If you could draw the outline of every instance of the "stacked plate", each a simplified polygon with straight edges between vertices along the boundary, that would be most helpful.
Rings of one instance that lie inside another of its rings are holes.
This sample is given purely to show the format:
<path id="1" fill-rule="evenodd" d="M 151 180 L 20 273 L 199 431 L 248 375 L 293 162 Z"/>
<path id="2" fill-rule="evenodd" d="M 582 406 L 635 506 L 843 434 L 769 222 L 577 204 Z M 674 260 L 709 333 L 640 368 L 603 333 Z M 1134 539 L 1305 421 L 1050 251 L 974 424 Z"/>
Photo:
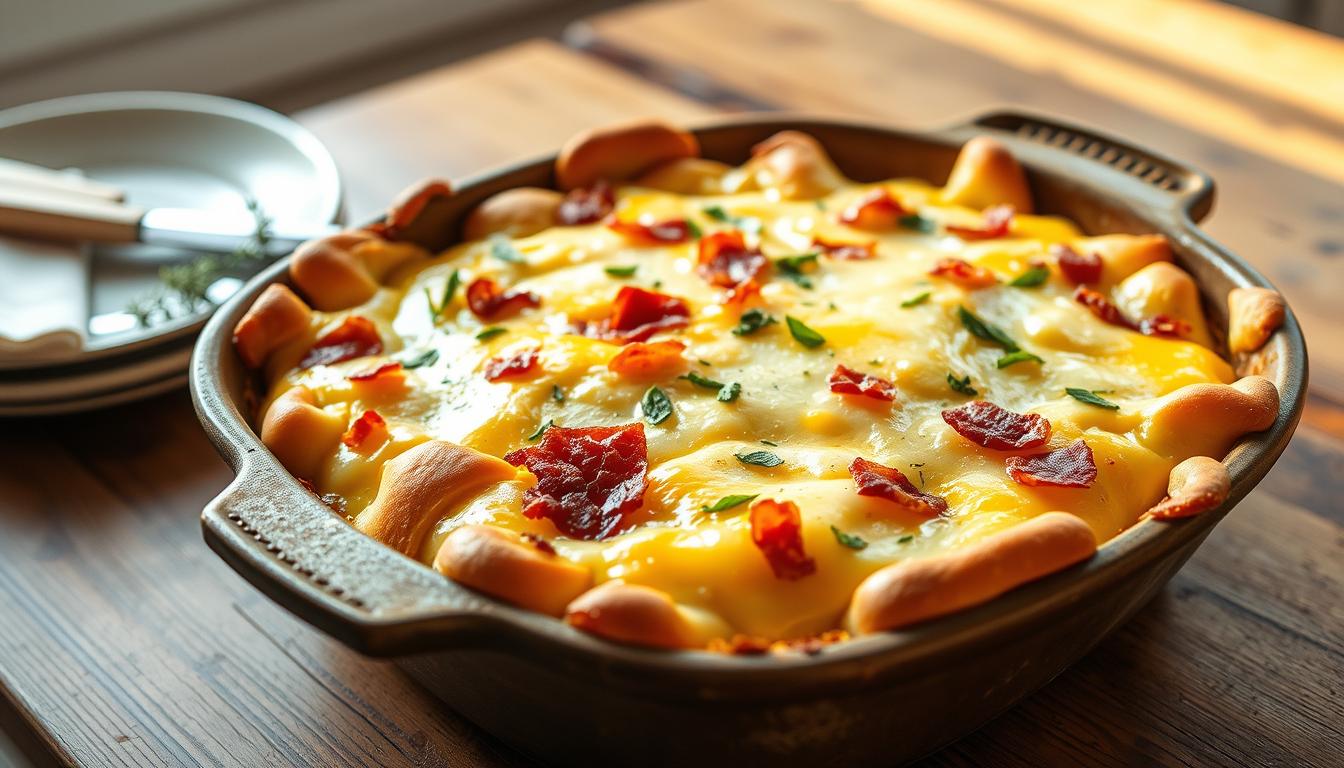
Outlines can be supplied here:
<path id="1" fill-rule="evenodd" d="M 125 202 L 140 208 L 171 207 L 215 211 L 235 218 L 253 206 L 267 217 L 311 226 L 317 232 L 339 219 L 341 191 L 334 161 L 314 136 L 288 118 L 255 105 L 203 95 L 158 92 L 102 93 L 53 100 L 0 111 L 0 157 L 17 169 L 21 163 L 66 170 L 124 193 Z M 147 319 L 131 309 L 147 296 L 164 295 L 159 272 L 162 266 L 188 263 L 202 254 L 152 245 L 70 245 L 52 251 L 72 260 L 54 290 L 49 281 L 41 291 L 53 302 L 76 306 L 75 315 L 46 337 L 62 340 L 57 344 L 8 337 L 0 326 L 0 416 L 39 415 L 79 411 L 126 402 L 183 386 L 194 339 L 213 307 L 238 288 L 249 272 L 264 266 L 258 261 L 213 278 L 206 294 L 210 300 L 186 307 L 170 294 Z M 0 278 L 11 285 L 43 271 L 47 263 L 7 261 Z M 22 327 L 28 318 L 11 310 L 9 319 Z"/>

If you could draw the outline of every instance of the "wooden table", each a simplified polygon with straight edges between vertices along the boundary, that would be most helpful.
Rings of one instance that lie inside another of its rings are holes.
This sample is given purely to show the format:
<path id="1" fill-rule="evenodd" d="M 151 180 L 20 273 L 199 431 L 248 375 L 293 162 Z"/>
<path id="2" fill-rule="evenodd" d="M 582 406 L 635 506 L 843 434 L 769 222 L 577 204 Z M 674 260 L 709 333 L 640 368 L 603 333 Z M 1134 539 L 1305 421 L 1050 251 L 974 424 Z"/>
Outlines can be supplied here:
<path id="1" fill-rule="evenodd" d="M 1344 276 L 1344 43 L 1203 2 L 1028 0 L 866 0 L 857 2 L 695 0 L 634 7 L 574 29 L 570 48 L 538 40 L 306 112 L 298 117 L 328 143 L 343 167 L 355 220 L 374 212 L 403 185 L 426 174 L 463 175 L 553 147 L 582 127 L 647 113 L 685 122 L 725 109 L 778 108 L 860 115 L 902 125 L 935 126 L 995 105 L 1019 105 L 1081 120 L 1203 166 L 1220 181 L 1220 202 L 1209 228 L 1282 285 L 1306 327 L 1313 354 L 1312 398 L 1299 433 L 1269 477 L 1219 528 L 1159 598 L 1061 678 L 986 728 L 928 760 L 927 765 L 1340 765 L 1344 728 L 1344 349 L 1337 326 Z M 201 544 L 196 513 L 231 477 L 200 432 L 184 392 L 90 415 L 0 425 L 0 724 L 34 762 L 109 765 L 517 766 L 530 763 L 444 708 L 389 664 L 362 658 L 280 611 L 230 571 Z"/>

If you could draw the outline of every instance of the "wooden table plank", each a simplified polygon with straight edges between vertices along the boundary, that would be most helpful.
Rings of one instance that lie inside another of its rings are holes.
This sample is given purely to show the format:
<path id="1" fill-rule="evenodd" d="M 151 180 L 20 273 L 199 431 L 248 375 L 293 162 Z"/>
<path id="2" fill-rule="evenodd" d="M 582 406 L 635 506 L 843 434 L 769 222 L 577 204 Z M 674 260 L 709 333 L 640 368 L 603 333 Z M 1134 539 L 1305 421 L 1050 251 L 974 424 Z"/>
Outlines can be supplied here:
<path id="1" fill-rule="evenodd" d="M 862 0 L 858 2 L 812 2 L 808 0 L 691 0 L 637 6 L 598 17 L 573 37 L 613 57 L 653 62 L 668 84 L 721 84 L 753 103 L 779 108 L 863 116 L 914 127 L 942 125 L 994 107 L 1017 106 L 1053 114 L 1127 138 L 1206 169 L 1219 182 L 1219 201 L 1207 228 L 1277 282 L 1295 307 L 1311 342 L 1314 389 L 1344 404 L 1344 339 L 1339 332 L 1337 290 L 1344 280 L 1344 109 L 1332 95 L 1344 87 L 1344 43 L 1304 30 L 1289 31 L 1245 13 L 1200 2 L 1140 4 L 1147 15 L 1122 26 L 1131 4 L 1117 0 L 1083 3 L 1048 0 Z M 1311 61 L 1329 65 L 1310 79 L 1325 85 L 1275 91 L 1263 81 L 1301 78 L 1301 68 L 1284 63 L 1260 76 L 1252 89 L 1225 72 L 1269 67 L 1284 60 L 1283 47 L 1300 47 Z M 1205 23 L 1236 37 L 1188 36 Z M 1179 29 L 1188 33 L 1160 46 L 1153 41 Z M 1178 56 L 1190 47 L 1200 49 L 1199 57 Z M 1162 32 L 1141 31 L 1148 22 Z"/>
<path id="2" fill-rule="evenodd" d="M 197 426 L 182 393 L 93 415 L 6 424 L 0 440 L 0 641 L 0 722 L 31 721 L 48 758 L 91 765 L 524 765 L 524 761 L 441 706 L 393 666 L 359 657 L 263 599 L 201 544 L 196 511 L 231 479 Z M 1319 428 L 1307 427 L 1262 485 L 1220 526 L 1160 599 L 1049 687 L 980 732 L 928 761 L 928 765 L 1332 764 L 1343 736 L 1338 684 L 1344 665 L 1344 619 L 1335 598 L 1344 586 L 1344 525 L 1335 492 L 1344 473 L 1344 444 Z M 332 147 L 347 176 L 357 217 L 375 211 L 404 183 L 429 173 L 460 176 L 553 147 L 578 128 L 647 112 L 681 120 L 704 114 L 706 108 L 552 44 L 535 42 L 301 116 Z M 1315 410 L 1325 425 L 1336 411 L 1328 403 Z"/>

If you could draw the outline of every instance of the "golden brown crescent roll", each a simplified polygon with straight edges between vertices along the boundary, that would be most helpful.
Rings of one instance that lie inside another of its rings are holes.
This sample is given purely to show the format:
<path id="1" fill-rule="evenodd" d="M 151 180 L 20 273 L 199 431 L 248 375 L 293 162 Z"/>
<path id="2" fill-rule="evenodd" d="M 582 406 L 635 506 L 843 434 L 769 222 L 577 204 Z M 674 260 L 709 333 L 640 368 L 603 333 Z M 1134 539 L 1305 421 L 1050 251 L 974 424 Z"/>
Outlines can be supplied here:
<path id="1" fill-rule="evenodd" d="M 961 149 L 943 191 L 944 201 L 980 210 L 995 205 L 1008 204 L 1021 213 L 1031 213 L 1034 209 L 1030 189 L 1023 169 L 1009 150 L 996 140 L 985 135 L 968 140 Z"/>
<path id="2" fill-rule="evenodd" d="M 847 616 L 851 631 L 864 634 L 903 627 L 983 603 L 1009 590 L 1089 558 L 1097 549 L 1092 529 L 1078 517 L 1064 512 L 1049 512 L 956 551 L 892 564 L 873 573 L 855 590 Z"/>
<path id="3" fill-rule="evenodd" d="M 244 364 L 249 368 L 260 368 L 273 350 L 309 330 L 312 313 L 307 304 L 285 285 L 276 283 L 269 286 L 262 292 L 234 328 L 233 343 Z"/>
<path id="4" fill-rule="evenodd" d="M 1234 288 L 1228 294 L 1229 320 L 1228 345 L 1231 352 L 1236 353 L 1252 352 L 1260 348 L 1283 323 L 1286 315 L 1286 306 L 1282 296 L 1276 291 L 1259 287 Z"/>
<path id="5" fill-rule="evenodd" d="M 354 525 L 358 530 L 411 557 L 417 557 L 430 530 L 444 515 L 445 511 L 477 495 L 486 486 L 514 478 L 517 471 L 505 461 L 445 440 L 432 440 L 416 446 L 386 463 L 383 468 L 377 494 L 372 503 L 355 518 Z"/>
<path id="6" fill-rule="evenodd" d="M 1100 289 L 1105 290 L 1116 285 L 1126 278 L 1151 264 L 1172 260 L 1172 252 L 1168 241 L 1165 236 L 1158 234 L 1139 235 L 1115 234 L 1073 240 L 1072 247 L 1080 253 L 1091 253 L 1100 257 L 1102 264 L 1102 275 L 1098 283 Z"/>
<path id="7" fill-rule="evenodd" d="M 778 191 L 781 198 L 788 200 L 814 199 L 829 194 L 844 185 L 846 181 L 819 142 L 809 135 L 796 131 L 783 131 L 772 136 L 752 148 L 752 158 L 743 167 L 736 188 L 728 191 L 743 191 L 753 189 L 772 189 Z"/>
<path id="8" fill-rule="evenodd" d="M 634 182 L 638 186 L 652 188 L 685 195 L 709 195 L 722 193 L 722 178 L 731 170 L 729 166 L 721 162 L 694 157 L 678 159 L 661 164 L 637 177 Z"/>
<path id="9" fill-rule="evenodd" d="M 1248 433 L 1264 430 L 1273 424 L 1278 414 L 1279 396 L 1274 384 L 1260 376 L 1247 376 L 1231 384 L 1190 384 L 1149 402 L 1142 410 L 1146 422 L 1141 437 L 1143 443 L 1157 452 L 1182 459 L 1192 456 L 1224 455 L 1235 440 Z"/>
<path id="10" fill-rule="evenodd" d="M 520 187 L 495 194 L 480 203 L 468 216 L 463 227 L 463 237 L 468 240 L 479 240 L 498 233 L 514 238 L 526 237 L 546 229 L 556 224 L 556 214 L 565 196 L 555 191 L 533 187 Z"/>
<path id="11" fill-rule="evenodd" d="M 489 525 L 467 525 L 454 530 L 446 537 L 434 560 L 436 570 L 464 585 L 522 607 L 557 617 L 563 614 L 565 607 L 591 585 L 592 578 L 589 570 L 558 556 L 553 549 L 527 540 L 517 534 Z"/>
<path id="12" fill-rule="evenodd" d="M 1194 456 L 1178 464 L 1172 471 L 1169 478 L 1168 497 L 1148 510 L 1146 515 L 1154 519 L 1164 520 L 1192 516 L 1216 507 L 1226 500 L 1230 492 L 1230 476 L 1223 462 L 1204 456 Z"/>
<path id="13" fill-rule="evenodd" d="M 678 604 L 665 592 L 654 588 L 612 580 L 604 583 L 584 593 L 570 603 L 565 612 L 566 621 L 578 629 L 616 641 L 659 648 L 691 648 L 705 645 L 711 638 L 728 634 L 726 625 L 719 619 L 705 611 L 692 609 Z"/>
<path id="14" fill-rule="evenodd" d="M 564 190 L 586 187 L 600 180 L 615 182 L 627 180 L 661 163 L 677 159 L 698 156 L 700 151 L 698 140 L 688 132 L 657 121 L 642 121 L 586 131 L 573 137 L 562 148 L 556 161 L 556 178 L 559 187 Z"/>
<path id="15" fill-rule="evenodd" d="M 297 385 L 277 397 L 267 410 L 261 427 L 261 440 L 287 470 L 299 478 L 310 479 L 316 476 L 325 458 L 331 454 L 346 428 L 344 418 L 317 407 L 314 393 L 307 387 Z"/>
<path id="16" fill-rule="evenodd" d="M 1191 330 L 1182 337 L 1206 347 L 1212 347 L 1213 342 L 1208 329 L 1200 301 L 1199 290 L 1193 278 L 1179 267 L 1163 260 L 1144 267 L 1120 282 L 1114 293 L 1116 305 L 1131 318 L 1153 318 L 1161 315 L 1187 324 Z"/>

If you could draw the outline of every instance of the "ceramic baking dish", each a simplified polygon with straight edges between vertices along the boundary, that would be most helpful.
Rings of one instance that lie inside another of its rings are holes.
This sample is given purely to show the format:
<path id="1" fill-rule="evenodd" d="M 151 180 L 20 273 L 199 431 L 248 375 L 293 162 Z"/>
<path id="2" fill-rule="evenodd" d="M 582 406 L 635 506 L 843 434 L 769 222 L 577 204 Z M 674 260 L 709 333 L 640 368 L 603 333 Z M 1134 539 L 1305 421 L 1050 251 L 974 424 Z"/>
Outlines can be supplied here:
<path id="1" fill-rule="evenodd" d="M 623 765 L 892 765 L 927 753 L 975 729 L 1061 672 L 1144 605 L 1189 557 L 1222 517 L 1263 477 L 1283 450 L 1300 416 L 1307 377 L 1306 349 L 1293 314 L 1254 359 L 1240 362 L 1273 380 L 1282 396 L 1279 416 L 1270 430 L 1245 437 L 1225 459 L 1232 477 L 1232 494 L 1219 509 L 1173 523 L 1141 522 L 1103 545 L 1093 559 L 971 609 L 902 631 L 863 637 L 809 655 L 756 657 L 648 650 L 609 643 L 543 615 L 510 606 L 470 591 L 354 530 L 305 490 L 264 448 L 249 421 L 256 385 L 234 354 L 230 330 L 265 286 L 287 278 L 284 261 L 255 278 L 215 315 L 198 341 L 190 375 L 195 404 L 205 428 L 238 477 L 203 513 L 204 539 L 241 575 L 295 614 L 363 653 L 391 658 L 470 721 L 546 762 Z M 694 130 L 706 157 L 738 165 L 753 144 L 783 129 L 801 130 L 819 139 L 845 175 L 860 181 L 912 176 L 941 184 L 964 140 L 989 133 L 1007 145 L 1026 168 L 1039 210 L 1074 219 L 1087 234 L 1159 232 L 1169 237 L 1180 265 L 1198 279 L 1212 327 L 1226 328 L 1229 288 L 1270 285 L 1265 278 L 1194 225 L 1213 205 L 1213 183 L 1203 174 L 1150 152 L 1048 119 L 999 112 L 949 129 L 918 134 L 850 122 L 779 116 L 738 117 Z M 552 156 L 474 178 L 422 214 L 405 236 L 435 251 L 454 241 L 460 218 L 488 195 L 520 185 L 552 186 Z"/>

